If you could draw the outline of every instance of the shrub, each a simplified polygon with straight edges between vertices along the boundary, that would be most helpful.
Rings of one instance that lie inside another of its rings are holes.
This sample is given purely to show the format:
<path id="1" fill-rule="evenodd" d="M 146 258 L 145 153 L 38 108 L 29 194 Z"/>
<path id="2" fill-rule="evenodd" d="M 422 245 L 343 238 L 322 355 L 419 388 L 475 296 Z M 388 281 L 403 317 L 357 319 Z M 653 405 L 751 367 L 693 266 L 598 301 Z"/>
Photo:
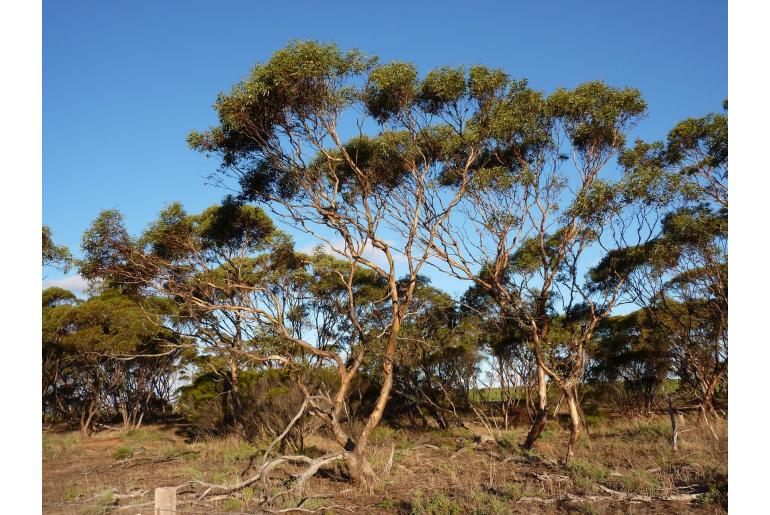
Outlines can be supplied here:
<path id="1" fill-rule="evenodd" d="M 727 475 L 719 473 L 709 485 L 707 492 L 704 493 L 698 497 L 698 502 L 705 504 L 717 504 L 727 511 L 728 505 L 728 486 Z"/>
<path id="2" fill-rule="evenodd" d="M 126 447 L 120 447 L 114 451 L 113 455 L 113 459 L 117 461 L 125 459 L 133 455 L 133 449 Z"/>
<path id="3" fill-rule="evenodd" d="M 304 395 L 296 383 L 296 379 L 285 370 L 271 369 L 262 371 L 243 370 L 239 376 L 239 399 L 243 414 L 238 430 L 249 440 L 271 439 L 278 435 L 296 414 L 304 399 Z M 197 433 L 212 436 L 230 433 L 234 428 L 229 418 L 228 395 L 224 394 L 225 382 L 218 373 L 212 372 L 197 376 L 192 383 L 179 389 L 178 408 Z M 287 438 L 288 445 L 295 449 L 303 448 L 303 430 L 301 422 L 293 429 Z M 314 371 L 313 383 L 331 385 L 336 378 L 329 370 Z"/>

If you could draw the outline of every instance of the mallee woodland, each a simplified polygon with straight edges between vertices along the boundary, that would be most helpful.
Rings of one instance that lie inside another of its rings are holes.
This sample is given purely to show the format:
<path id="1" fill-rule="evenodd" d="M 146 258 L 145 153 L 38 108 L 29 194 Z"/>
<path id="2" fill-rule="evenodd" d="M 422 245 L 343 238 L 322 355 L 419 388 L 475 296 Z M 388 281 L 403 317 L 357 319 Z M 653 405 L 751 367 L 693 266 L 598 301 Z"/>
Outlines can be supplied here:
<path id="1" fill-rule="evenodd" d="M 105 209 L 84 233 L 78 260 L 43 226 L 43 265 L 75 269 L 91 286 L 86 299 L 58 287 L 43 290 L 42 383 L 44 510 L 48 513 L 151 513 L 155 487 L 176 486 L 178 513 L 590 513 L 723 512 L 727 507 L 727 104 L 679 122 L 657 141 L 630 141 L 629 132 L 644 121 L 647 105 L 640 90 L 595 81 L 545 93 L 495 67 L 442 67 L 423 73 L 408 62 L 381 63 L 375 56 L 322 43 L 297 41 L 278 51 L 215 101 L 218 125 L 187 136 L 190 148 L 209 157 L 221 202 L 195 214 L 179 203 L 168 203 L 142 234 L 130 234 L 119 211 Z M 461 284 L 465 292 L 455 297 L 438 286 Z M 317 242 L 316 248 L 294 246 L 297 236 Z"/>

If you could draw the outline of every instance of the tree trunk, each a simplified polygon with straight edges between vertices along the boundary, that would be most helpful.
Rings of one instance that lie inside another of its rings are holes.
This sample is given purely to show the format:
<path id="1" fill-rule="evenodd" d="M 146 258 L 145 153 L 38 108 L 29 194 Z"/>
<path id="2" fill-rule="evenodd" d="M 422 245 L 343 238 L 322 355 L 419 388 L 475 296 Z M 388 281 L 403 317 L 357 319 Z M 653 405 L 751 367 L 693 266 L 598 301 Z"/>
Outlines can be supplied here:
<path id="1" fill-rule="evenodd" d="M 232 413 L 233 425 L 236 430 L 240 430 L 242 427 L 242 409 L 238 379 L 237 368 L 235 372 L 231 377 L 230 401 Z"/>
<path id="2" fill-rule="evenodd" d="M 579 414 L 582 424 L 587 436 L 590 436 L 590 431 L 585 413 L 584 412 L 581 405 L 580 400 L 577 389 L 578 385 L 576 384 L 573 388 Z M 589 444 L 590 447 L 590 441 Z"/>
<path id="3" fill-rule="evenodd" d="M 717 388 L 722 376 L 722 372 L 715 372 L 712 376 L 710 381 L 702 386 L 702 408 L 707 412 L 711 414 L 716 418 L 718 416 L 714 407 L 713 402 Z"/>
<path id="4" fill-rule="evenodd" d="M 97 410 L 95 401 L 91 401 L 88 407 L 85 411 L 81 413 L 81 421 L 80 419 L 81 433 L 85 436 L 90 436 L 90 428 Z"/>
<path id="5" fill-rule="evenodd" d="M 123 426 L 124 431 L 128 431 L 130 428 L 130 423 L 128 411 L 126 407 L 125 403 L 121 403 L 119 410 L 122 418 Z"/>
<path id="6" fill-rule="evenodd" d="M 531 449 L 543 430 L 546 424 L 548 414 L 547 397 L 547 384 L 545 370 L 539 366 L 537 367 L 538 389 L 538 405 L 535 411 L 535 417 L 522 448 Z"/>
<path id="7" fill-rule="evenodd" d="M 570 426 L 570 435 L 566 459 L 565 462 L 568 463 L 575 453 L 575 447 L 581 431 L 581 421 L 580 412 L 578 404 L 578 400 L 575 394 L 575 390 L 573 386 L 569 386 L 564 390 L 564 394 L 567 399 L 571 423 Z"/>
<path id="8" fill-rule="evenodd" d="M 375 405 L 358 437 L 356 438 L 355 445 L 347 460 L 349 468 L 350 478 L 354 484 L 364 484 L 373 482 L 376 476 L 365 458 L 365 454 L 371 433 L 379 424 L 390 396 L 393 384 L 393 376 L 394 372 L 392 359 L 394 354 L 401 323 L 400 314 L 392 323 L 383 363 L 383 373 L 384 379 Z"/>
<path id="9" fill-rule="evenodd" d="M 711 434 L 715 440 L 719 440 L 719 436 L 714 428 L 711 424 L 708 418 L 708 409 L 706 405 L 701 405 L 700 409 L 704 421 Z M 713 407 L 710 408 L 713 410 Z"/>
<path id="10" fill-rule="evenodd" d="M 227 431 L 234 431 L 238 434 L 242 428 L 242 413 L 240 400 L 238 379 L 239 373 L 235 357 L 231 356 L 228 362 L 229 371 L 225 377 L 225 391 L 221 403 L 223 412 L 222 415 L 222 427 Z"/>
<path id="11" fill-rule="evenodd" d="M 671 441 L 672 445 L 672 449 L 675 453 L 678 449 L 678 436 L 679 432 L 676 415 L 676 410 L 674 409 L 672 399 L 670 395 L 668 397 L 668 410 L 671 422 L 672 430 L 672 436 Z"/>
<path id="12" fill-rule="evenodd" d="M 356 449 L 348 454 L 345 459 L 350 479 L 353 484 L 361 486 L 366 485 L 371 485 L 376 479 L 375 473 L 363 454 Z"/>

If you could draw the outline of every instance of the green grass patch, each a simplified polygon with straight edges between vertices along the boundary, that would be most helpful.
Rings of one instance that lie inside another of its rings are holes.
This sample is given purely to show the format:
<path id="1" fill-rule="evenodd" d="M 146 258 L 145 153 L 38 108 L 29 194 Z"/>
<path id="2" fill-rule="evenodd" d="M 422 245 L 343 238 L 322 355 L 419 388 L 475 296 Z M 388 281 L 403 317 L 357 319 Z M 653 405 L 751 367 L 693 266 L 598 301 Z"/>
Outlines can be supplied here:
<path id="1" fill-rule="evenodd" d="M 233 498 L 228 498 L 222 501 L 222 509 L 226 511 L 237 511 L 241 509 L 244 503 L 239 499 Z"/>
<path id="2" fill-rule="evenodd" d="M 575 478 L 582 478 L 590 480 L 594 482 L 599 482 L 606 481 L 609 476 L 609 470 L 603 465 L 599 463 L 594 463 L 574 458 L 569 462 L 568 469 Z"/>
<path id="3" fill-rule="evenodd" d="M 241 492 L 244 504 L 247 504 L 254 498 L 255 492 L 253 487 L 245 487 Z"/>
<path id="4" fill-rule="evenodd" d="M 506 504 L 504 500 L 494 494 L 481 491 L 472 491 L 470 495 L 474 508 L 472 512 L 476 515 L 506 515 L 511 512 L 511 508 Z"/>
<path id="5" fill-rule="evenodd" d="M 653 442 L 669 436 L 671 432 L 670 426 L 664 423 L 658 423 L 628 429 L 621 433 L 621 438 L 628 441 Z"/>
<path id="6" fill-rule="evenodd" d="M 392 499 L 386 498 L 375 504 L 375 507 L 380 509 L 392 511 L 396 506 L 396 503 Z"/>
<path id="7" fill-rule="evenodd" d="M 181 469 L 180 474 L 184 477 L 191 480 L 203 480 L 204 476 L 203 472 L 194 464 L 189 464 Z"/>
<path id="8" fill-rule="evenodd" d="M 372 432 L 370 437 L 372 442 L 375 444 L 392 443 L 398 436 L 398 432 L 392 428 L 387 426 L 382 425 L 375 428 Z"/>
<path id="9" fill-rule="evenodd" d="M 651 494 L 658 490 L 661 486 L 661 482 L 658 477 L 642 469 L 632 469 L 622 476 L 616 479 L 614 483 L 626 492 L 644 494 Z"/>
<path id="10" fill-rule="evenodd" d="M 238 440 L 233 442 L 233 444 L 228 446 L 222 453 L 222 459 L 224 463 L 237 463 L 244 460 L 248 460 L 250 457 L 259 452 L 259 449 L 244 441 Z"/>
<path id="11" fill-rule="evenodd" d="M 44 458 L 53 459 L 58 459 L 68 455 L 73 452 L 79 447 L 82 442 L 81 434 L 75 433 L 63 435 L 47 435 L 43 436 L 43 454 Z"/>
<path id="12" fill-rule="evenodd" d="M 133 429 L 126 432 L 121 435 L 121 440 L 127 443 L 136 444 L 142 444 L 158 442 L 168 438 L 159 429 L 141 428 Z"/>
<path id="13" fill-rule="evenodd" d="M 441 493 L 426 497 L 419 489 L 413 493 L 411 505 L 411 515 L 459 515 L 463 512 L 460 505 L 450 498 Z"/>
<path id="14" fill-rule="evenodd" d="M 514 451 L 514 452 L 519 450 L 518 438 L 516 434 L 512 432 L 506 432 L 501 435 L 498 444 L 502 449 L 509 451 Z"/>
<path id="15" fill-rule="evenodd" d="M 134 451 L 132 448 L 123 446 L 115 450 L 112 455 L 113 459 L 117 461 L 122 460 L 128 458 L 133 455 Z"/>
<path id="16" fill-rule="evenodd" d="M 73 501 L 77 499 L 81 496 L 81 492 L 73 481 L 68 481 L 65 486 L 64 499 L 69 502 Z"/>

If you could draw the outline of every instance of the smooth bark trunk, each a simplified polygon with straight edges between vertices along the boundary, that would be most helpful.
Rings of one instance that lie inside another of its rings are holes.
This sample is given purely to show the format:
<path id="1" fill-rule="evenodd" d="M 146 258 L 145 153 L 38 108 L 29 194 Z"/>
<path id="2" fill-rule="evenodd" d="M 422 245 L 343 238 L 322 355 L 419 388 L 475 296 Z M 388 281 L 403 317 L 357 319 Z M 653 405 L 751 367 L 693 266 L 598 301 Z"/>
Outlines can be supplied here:
<path id="1" fill-rule="evenodd" d="M 574 387 L 568 387 L 564 393 L 568 404 L 570 419 L 570 436 L 568 446 L 567 454 L 565 462 L 568 463 L 575 453 L 575 449 L 581 430 L 581 420 L 577 397 L 576 397 Z"/>

